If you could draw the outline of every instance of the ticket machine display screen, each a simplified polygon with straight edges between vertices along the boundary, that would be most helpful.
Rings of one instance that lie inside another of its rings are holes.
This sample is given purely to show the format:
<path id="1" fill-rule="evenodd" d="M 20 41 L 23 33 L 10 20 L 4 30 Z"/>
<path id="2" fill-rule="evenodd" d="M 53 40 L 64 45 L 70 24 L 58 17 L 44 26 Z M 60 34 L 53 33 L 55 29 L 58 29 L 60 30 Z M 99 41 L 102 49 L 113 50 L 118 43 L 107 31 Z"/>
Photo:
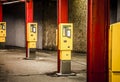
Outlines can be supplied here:
<path id="1" fill-rule="evenodd" d="M 31 26 L 31 32 L 36 33 L 36 24 L 31 24 L 30 28 Z"/>
<path id="2" fill-rule="evenodd" d="M 71 30 L 69 25 L 63 25 L 63 37 L 67 37 L 70 38 L 71 36 Z"/>
<path id="3" fill-rule="evenodd" d="M 5 24 L 1 23 L 0 25 L 0 29 L 3 30 L 5 30 Z"/>

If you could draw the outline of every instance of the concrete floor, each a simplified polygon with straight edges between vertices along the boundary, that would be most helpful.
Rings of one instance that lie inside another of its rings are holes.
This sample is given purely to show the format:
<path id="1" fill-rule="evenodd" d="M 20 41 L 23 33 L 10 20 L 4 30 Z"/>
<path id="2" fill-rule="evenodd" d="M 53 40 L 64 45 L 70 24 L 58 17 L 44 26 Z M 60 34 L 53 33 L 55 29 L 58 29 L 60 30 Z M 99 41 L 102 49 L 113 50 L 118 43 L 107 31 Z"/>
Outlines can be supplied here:
<path id="1" fill-rule="evenodd" d="M 57 69 L 57 52 L 53 51 L 40 51 L 36 53 L 37 55 L 36 59 L 34 60 L 24 60 L 25 56 L 25 50 L 21 49 L 8 49 L 4 50 L 0 50 L 0 82 L 86 82 L 86 58 L 85 54 L 77 53 L 73 53 L 72 56 L 72 64 L 71 69 L 72 67 L 72 72 L 75 72 L 76 74 L 76 76 L 65 76 L 59 77 L 55 75 L 55 73 Z"/>

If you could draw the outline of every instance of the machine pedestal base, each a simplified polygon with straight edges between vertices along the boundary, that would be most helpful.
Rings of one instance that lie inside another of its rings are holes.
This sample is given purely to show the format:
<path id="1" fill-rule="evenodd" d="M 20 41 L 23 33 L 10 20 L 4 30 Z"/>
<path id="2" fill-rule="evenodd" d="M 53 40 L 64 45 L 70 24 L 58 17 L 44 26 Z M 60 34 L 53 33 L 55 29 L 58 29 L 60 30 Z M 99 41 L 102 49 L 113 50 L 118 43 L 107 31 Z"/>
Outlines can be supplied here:
<path id="1" fill-rule="evenodd" d="M 56 73 L 57 76 L 76 76 L 76 73 L 64 74 L 60 73 Z"/>
<path id="2" fill-rule="evenodd" d="M 30 60 L 35 60 L 36 58 L 36 49 L 32 48 L 29 48 L 28 51 L 28 55 L 30 55 L 26 58 L 23 59 Z"/>
<path id="3" fill-rule="evenodd" d="M 76 74 L 75 73 L 71 73 L 71 60 L 61 60 L 60 67 L 60 73 L 56 73 L 57 76 L 75 76 Z"/>
<path id="4" fill-rule="evenodd" d="M 5 42 L 0 42 L 0 49 L 5 49 Z"/>

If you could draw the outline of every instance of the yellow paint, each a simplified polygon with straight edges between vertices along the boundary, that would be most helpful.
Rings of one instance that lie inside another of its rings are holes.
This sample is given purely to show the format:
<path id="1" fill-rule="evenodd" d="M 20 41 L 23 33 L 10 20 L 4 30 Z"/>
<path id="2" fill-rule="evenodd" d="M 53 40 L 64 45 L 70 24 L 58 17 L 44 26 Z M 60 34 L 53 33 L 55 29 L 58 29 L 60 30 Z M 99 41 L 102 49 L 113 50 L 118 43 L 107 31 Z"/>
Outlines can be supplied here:
<path id="1" fill-rule="evenodd" d="M 112 73 L 113 72 L 109 71 L 109 82 L 112 82 Z"/>
<path id="2" fill-rule="evenodd" d="M 58 46 L 58 30 L 56 28 L 56 46 Z"/>
<path id="3" fill-rule="evenodd" d="M 6 37 L 6 30 L 0 30 L 0 36 L 2 37 Z"/>
<path id="4" fill-rule="evenodd" d="M 120 82 L 120 73 L 115 73 L 111 71 L 109 71 L 109 82 Z"/>
<path id="5" fill-rule="evenodd" d="M 5 42 L 6 34 L 6 22 L 0 22 L 0 42 Z"/>
<path id="6" fill-rule="evenodd" d="M 0 37 L 0 42 L 5 42 L 5 37 Z"/>
<path id="7" fill-rule="evenodd" d="M 56 31 L 56 42 L 58 42 L 58 43 L 57 46 L 58 44 L 58 48 L 60 51 L 60 59 L 63 60 L 71 60 L 71 51 L 73 48 L 73 24 L 71 23 L 63 23 L 59 24 L 59 29 L 58 27 L 59 32 Z M 60 41 L 57 41 L 58 40 Z"/>
<path id="8" fill-rule="evenodd" d="M 112 37 L 108 40 L 110 40 L 109 43 L 110 41 L 109 46 L 110 44 L 109 48 L 110 46 L 109 51 L 109 64 L 110 62 L 109 66 L 110 64 L 110 69 L 113 71 L 120 71 L 120 23 L 115 23 L 117 24 L 112 24 L 110 30 L 110 35 L 111 33 L 110 37 Z"/>
<path id="9" fill-rule="evenodd" d="M 36 42 L 28 42 L 28 48 L 36 48 Z"/>
<path id="10" fill-rule="evenodd" d="M 37 23 L 28 23 L 27 26 L 27 36 L 28 48 L 36 48 L 37 36 Z"/>
<path id="11" fill-rule="evenodd" d="M 59 26 L 59 45 L 58 46 L 59 50 L 72 50 L 73 48 L 73 24 L 71 23 L 61 23 Z"/>
<path id="12" fill-rule="evenodd" d="M 28 23 L 27 26 L 27 41 L 37 41 L 37 23 Z"/>
<path id="13" fill-rule="evenodd" d="M 112 32 L 112 24 L 109 29 L 109 53 L 108 51 L 109 57 L 108 55 L 109 59 L 109 70 L 113 69 L 111 68 L 112 66 L 112 58 L 111 60 L 112 54 L 112 45 L 111 47 L 112 41 L 112 34 L 111 36 Z"/>
<path id="14" fill-rule="evenodd" d="M 110 25 L 109 34 L 109 82 L 120 82 L 120 23 L 117 23 Z"/>
<path id="15" fill-rule="evenodd" d="M 60 59 L 63 60 L 71 60 L 71 51 L 66 51 L 62 50 L 61 52 L 60 50 Z"/>

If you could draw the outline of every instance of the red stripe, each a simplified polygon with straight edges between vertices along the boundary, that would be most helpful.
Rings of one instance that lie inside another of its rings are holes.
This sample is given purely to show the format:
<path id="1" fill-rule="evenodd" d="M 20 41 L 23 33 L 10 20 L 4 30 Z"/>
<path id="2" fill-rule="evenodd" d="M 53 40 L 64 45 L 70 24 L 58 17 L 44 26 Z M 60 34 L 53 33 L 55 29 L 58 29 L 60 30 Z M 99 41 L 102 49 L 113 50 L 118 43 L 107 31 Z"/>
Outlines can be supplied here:
<path id="1" fill-rule="evenodd" d="M 3 11 L 2 10 L 2 4 L 0 2 L 0 21 L 1 23 L 3 19 L 2 15 Z"/>
<path id="2" fill-rule="evenodd" d="M 88 82 L 107 82 L 108 80 L 108 28 L 110 20 L 109 19 L 109 0 L 89 0 L 88 3 L 88 27 L 87 44 L 87 71 L 88 75 L 87 73 L 87 78 Z"/>
<path id="3" fill-rule="evenodd" d="M 27 33 L 27 23 L 33 22 L 33 0 L 28 1 L 30 2 L 25 2 L 25 4 L 26 10 L 25 8 L 26 16 L 26 58 L 28 58 L 28 47 L 27 36 L 28 38 Z"/>
<path id="4" fill-rule="evenodd" d="M 68 0 L 59 0 L 57 1 L 57 13 L 58 15 L 57 16 L 58 18 L 57 18 L 57 22 L 58 22 L 58 28 L 60 23 L 68 23 Z M 57 64 L 58 67 L 57 67 L 58 74 L 60 72 L 60 50 L 58 50 L 58 63 Z M 59 32 L 59 29 L 58 29 L 58 32 Z M 59 34 L 59 33 L 58 33 Z M 59 36 L 59 35 L 58 35 Z M 59 40 L 58 41 L 59 41 Z M 59 43 L 59 42 L 58 42 Z"/>

